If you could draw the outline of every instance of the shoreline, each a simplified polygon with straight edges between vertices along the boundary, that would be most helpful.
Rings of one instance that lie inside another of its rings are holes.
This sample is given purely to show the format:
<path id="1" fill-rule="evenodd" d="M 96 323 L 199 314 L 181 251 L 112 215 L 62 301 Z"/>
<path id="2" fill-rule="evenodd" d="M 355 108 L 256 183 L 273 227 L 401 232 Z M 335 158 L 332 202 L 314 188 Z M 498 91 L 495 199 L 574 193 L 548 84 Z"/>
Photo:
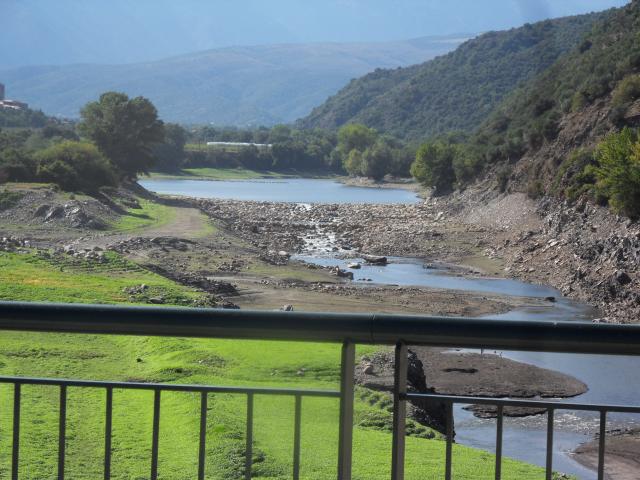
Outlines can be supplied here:
<path id="1" fill-rule="evenodd" d="M 607 433 L 605 444 L 605 478 L 608 480 L 637 480 L 640 467 L 640 429 L 632 429 L 628 430 L 616 431 Z M 572 452 L 572 458 L 582 465 L 595 471 L 598 466 L 599 443 L 597 437 L 592 441 L 581 445 Z"/>

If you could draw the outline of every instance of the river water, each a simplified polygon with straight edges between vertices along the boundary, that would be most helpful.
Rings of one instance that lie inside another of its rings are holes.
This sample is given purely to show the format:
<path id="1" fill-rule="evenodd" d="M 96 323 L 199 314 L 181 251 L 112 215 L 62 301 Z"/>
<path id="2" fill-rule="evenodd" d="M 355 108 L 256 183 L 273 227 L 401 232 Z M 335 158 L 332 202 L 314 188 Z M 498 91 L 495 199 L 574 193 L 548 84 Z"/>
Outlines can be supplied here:
<path id="1" fill-rule="evenodd" d="M 154 180 L 143 180 L 139 182 L 143 187 L 161 194 L 181 195 L 194 197 L 260 201 L 301 203 L 375 203 L 382 204 L 415 203 L 420 200 L 415 193 L 404 189 L 378 188 L 352 186 L 328 179 L 311 179 L 293 178 L 291 179 L 268 179 L 219 181 L 162 179 Z"/>
<path id="2" fill-rule="evenodd" d="M 346 269 L 349 262 L 361 262 L 361 269 L 353 270 L 354 282 L 364 286 L 376 284 L 431 287 L 539 299 L 526 306 L 491 318 L 503 319 L 566 321 L 590 321 L 598 314 L 589 306 L 563 297 L 560 292 L 550 287 L 529 284 L 515 280 L 485 278 L 456 274 L 445 268 L 424 264 L 423 260 L 399 257 L 389 257 L 389 264 L 385 266 L 366 265 L 361 259 L 343 257 L 350 252 L 334 252 L 331 237 L 324 239 L 310 239 L 304 252 L 293 259 L 324 266 L 339 266 Z M 150 180 L 141 182 L 145 188 L 161 193 L 211 198 L 306 203 L 411 203 L 418 201 L 413 193 L 398 189 L 377 189 L 346 186 L 330 180 L 288 179 L 281 181 L 224 181 Z M 503 351 L 497 353 L 515 360 L 562 372 L 575 377 L 587 384 L 589 389 L 586 393 L 568 401 L 583 403 L 602 403 L 624 405 L 637 405 L 637 387 L 640 383 L 640 370 L 634 357 Z M 579 444 L 590 441 L 597 430 L 597 419 L 593 414 L 557 411 L 554 438 L 554 470 L 575 475 L 580 479 L 591 480 L 596 478 L 596 473 L 577 464 L 570 454 Z M 505 419 L 503 455 L 539 465 L 545 466 L 546 416 L 535 416 L 522 419 Z M 455 411 L 456 442 L 495 452 L 495 420 L 478 419 L 458 406 Z M 637 417 L 622 414 L 609 416 L 608 428 L 640 424 Z M 555 297 L 555 302 L 540 302 L 540 298 Z"/>

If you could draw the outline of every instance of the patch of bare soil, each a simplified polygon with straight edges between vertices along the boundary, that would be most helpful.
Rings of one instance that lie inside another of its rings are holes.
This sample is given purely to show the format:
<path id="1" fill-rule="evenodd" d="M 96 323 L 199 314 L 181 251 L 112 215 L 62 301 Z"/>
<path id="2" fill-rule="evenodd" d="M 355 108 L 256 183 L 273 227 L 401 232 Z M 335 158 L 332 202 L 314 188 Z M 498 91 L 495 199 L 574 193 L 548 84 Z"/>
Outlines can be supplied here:
<path id="1" fill-rule="evenodd" d="M 605 445 L 605 478 L 608 480 L 637 480 L 640 476 L 640 430 L 626 430 L 624 431 L 611 432 L 606 436 Z M 598 466 L 599 443 L 598 439 L 580 446 L 574 451 L 573 458 L 586 467 L 596 470 Z"/>
<path id="2" fill-rule="evenodd" d="M 587 391 L 587 386 L 582 382 L 570 376 L 554 371 L 504 358 L 495 354 L 447 351 L 442 349 L 422 347 L 410 347 L 422 367 L 428 389 L 434 393 L 459 396 L 501 398 L 564 398 L 577 396 Z M 394 361 L 391 353 L 384 353 L 365 360 L 358 370 L 358 377 L 361 384 L 370 388 L 388 390 L 392 388 L 394 379 L 393 370 Z M 506 416 L 524 416 L 545 413 L 546 409 L 507 407 L 503 410 Z M 475 405 L 468 408 L 477 416 L 484 418 L 496 418 L 496 406 Z"/>

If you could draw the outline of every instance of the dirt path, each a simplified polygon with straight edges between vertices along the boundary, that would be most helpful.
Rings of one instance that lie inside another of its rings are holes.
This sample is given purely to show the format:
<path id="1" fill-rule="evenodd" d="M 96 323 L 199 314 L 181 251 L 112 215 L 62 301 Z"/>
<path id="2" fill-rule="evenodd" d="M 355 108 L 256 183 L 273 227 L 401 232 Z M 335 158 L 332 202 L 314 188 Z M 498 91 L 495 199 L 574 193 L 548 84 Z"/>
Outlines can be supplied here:
<path id="1" fill-rule="evenodd" d="M 176 207 L 172 207 L 175 211 L 174 218 L 166 224 L 159 226 L 141 230 L 135 233 L 141 236 L 167 236 L 185 238 L 201 238 L 214 229 L 206 215 L 196 208 Z"/>

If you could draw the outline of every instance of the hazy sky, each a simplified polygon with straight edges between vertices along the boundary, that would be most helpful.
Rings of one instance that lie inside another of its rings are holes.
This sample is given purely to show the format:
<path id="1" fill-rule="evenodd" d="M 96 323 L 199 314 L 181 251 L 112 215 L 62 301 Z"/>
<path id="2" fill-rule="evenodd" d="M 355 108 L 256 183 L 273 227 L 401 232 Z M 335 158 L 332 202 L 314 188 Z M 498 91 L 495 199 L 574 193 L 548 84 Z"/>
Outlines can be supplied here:
<path id="1" fill-rule="evenodd" d="M 87 62 L 98 63 L 120 63 L 158 59 L 167 56 L 225 46 L 301 42 L 334 41 L 383 41 L 433 35 L 503 29 L 546 18 L 588 12 L 626 4 L 629 0 L 0 0 L 0 67 L 12 66 Z"/>

